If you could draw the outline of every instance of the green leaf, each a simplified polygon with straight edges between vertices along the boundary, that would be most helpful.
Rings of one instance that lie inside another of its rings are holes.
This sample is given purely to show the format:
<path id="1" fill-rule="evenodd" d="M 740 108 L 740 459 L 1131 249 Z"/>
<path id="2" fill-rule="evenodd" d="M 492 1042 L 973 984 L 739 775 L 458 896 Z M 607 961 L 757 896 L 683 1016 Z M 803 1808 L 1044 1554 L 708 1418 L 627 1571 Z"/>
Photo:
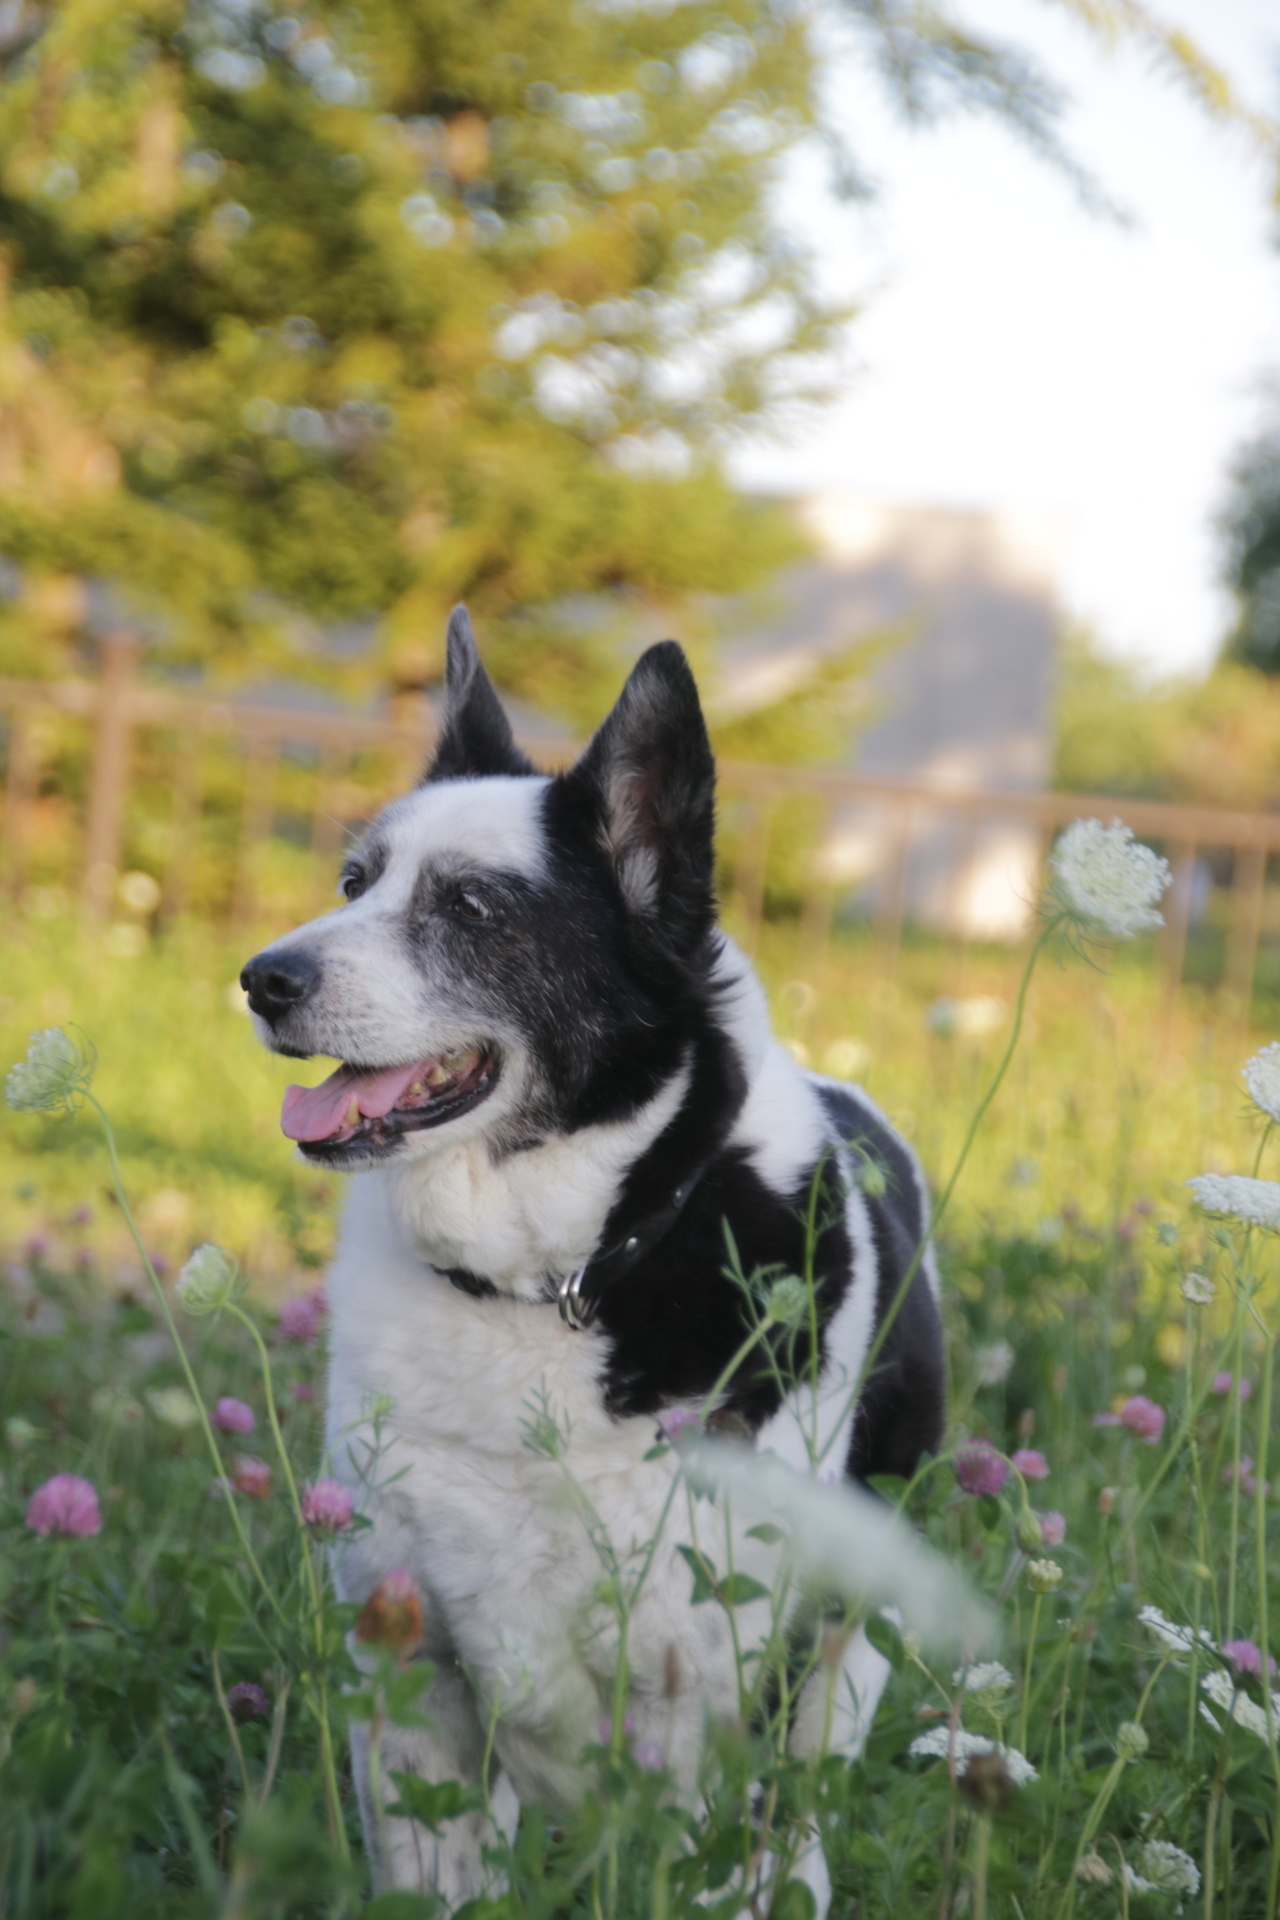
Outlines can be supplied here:
<path id="1" fill-rule="evenodd" d="M 904 1649 L 900 1631 L 894 1623 L 879 1613 L 868 1618 L 865 1624 L 866 1637 L 873 1648 L 887 1660 L 895 1671 L 901 1668 L 904 1658 Z"/>
<path id="2" fill-rule="evenodd" d="M 728 1575 L 717 1587 L 716 1594 L 726 1605 L 735 1606 L 769 1596 L 769 1588 L 745 1573 L 735 1572 Z"/>
<path id="3" fill-rule="evenodd" d="M 434 1920 L 443 1912 L 446 1903 L 441 1895 L 399 1890 L 381 1894 L 363 1908 L 363 1920 Z"/>
<path id="4" fill-rule="evenodd" d="M 468 1812 L 483 1809 L 485 1796 L 478 1786 L 464 1784 L 454 1779 L 433 1784 L 405 1771 L 391 1770 L 390 1777 L 397 1787 L 400 1798 L 388 1807 L 388 1812 L 395 1817 L 413 1818 L 437 1833 L 440 1823 Z"/>
<path id="5" fill-rule="evenodd" d="M 691 1546 L 681 1545 L 677 1550 L 693 1571 L 694 1581 L 690 1604 L 699 1604 L 716 1597 L 715 1572 L 714 1563 Z"/>
<path id="6" fill-rule="evenodd" d="M 812 1890 L 801 1880 L 792 1877 L 775 1898 L 770 1909 L 770 1920 L 816 1920 L 816 1902 Z"/>
<path id="7" fill-rule="evenodd" d="M 740 1824 L 727 1828 L 715 1836 L 708 1851 L 705 1874 L 705 1886 L 709 1891 L 722 1885 L 737 1866 L 742 1862 L 746 1850 L 744 1828 Z"/>
<path id="8" fill-rule="evenodd" d="M 385 1689 L 385 1715 L 392 1724 L 402 1727 L 422 1727 L 430 1724 L 429 1717 L 417 1708 L 416 1704 L 435 1678 L 436 1668 L 431 1662 L 413 1664 L 398 1672 L 387 1683 Z"/>
<path id="9" fill-rule="evenodd" d="M 990 1532 L 996 1530 L 1002 1522 L 1002 1510 L 999 1500 L 992 1494 L 982 1494 L 977 1501 L 977 1508 L 980 1521 L 984 1528 Z"/>
<path id="10" fill-rule="evenodd" d="M 768 1545 L 776 1544 L 785 1537 L 782 1529 L 772 1523 L 762 1522 L 747 1529 L 747 1537 L 758 1539 Z"/>

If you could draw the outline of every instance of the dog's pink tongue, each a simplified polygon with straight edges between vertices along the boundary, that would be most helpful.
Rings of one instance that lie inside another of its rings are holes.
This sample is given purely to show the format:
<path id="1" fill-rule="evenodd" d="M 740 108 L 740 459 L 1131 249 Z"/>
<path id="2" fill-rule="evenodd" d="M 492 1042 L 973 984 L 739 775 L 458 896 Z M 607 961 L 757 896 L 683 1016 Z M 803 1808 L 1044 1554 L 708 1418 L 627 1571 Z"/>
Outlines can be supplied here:
<path id="1" fill-rule="evenodd" d="M 360 1114 L 369 1118 L 381 1117 L 393 1109 L 412 1080 L 424 1072 L 423 1063 L 362 1073 L 344 1064 L 314 1089 L 291 1084 L 285 1092 L 280 1123 L 285 1136 L 299 1142 L 313 1142 L 328 1138 L 342 1129 L 353 1098 L 357 1100 Z"/>

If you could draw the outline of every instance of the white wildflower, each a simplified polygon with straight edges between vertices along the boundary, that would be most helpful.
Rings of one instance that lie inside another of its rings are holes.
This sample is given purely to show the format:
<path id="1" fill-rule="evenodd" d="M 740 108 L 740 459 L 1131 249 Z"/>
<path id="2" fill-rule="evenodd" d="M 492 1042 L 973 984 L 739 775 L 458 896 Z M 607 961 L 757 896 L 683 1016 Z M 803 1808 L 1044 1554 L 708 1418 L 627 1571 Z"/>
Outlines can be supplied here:
<path id="1" fill-rule="evenodd" d="M 1216 1705 L 1230 1714 L 1236 1723 L 1264 1741 L 1268 1736 L 1266 1710 L 1239 1689 L 1225 1671 L 1218 1669 L 1204 1675 L 1201 1684 L 1203 1690 Z M 1272 1695 L 1273 1716 L 1280 1727 L 1280 1695 Z"/>
<path id="2" fill-rule="evenodd" d="M 165 1424 L 184 1430 L 198 1424 L 199 1410 L 194 1399 L 185 1387 L 172 1386 L 147 1389 L 144 1396 L 154 1415 Z"/>
<path id="3" fill-rule="evenodd" d="M 1013 1676 L 1003 1664 L 997 1661 L 979 1662 L 967 1668 L 958 1668 L 953 1676 L 954 1685 L 963 1687 L 966 1692 L 973 1695 L 1004 1693 L 1013 1686 Z"/>
<path id="4" fill-rule="evenodd" d="M 1189 1272 L 1182 1281 L 1181 1292 L 1185 1300 L 1192 1305 L 1210 1305 L 1214 1299 L 1216 1292 L 1215 1284 L 1211 1278 L 1198 1272 Z"/>
<path id="5" fill-rule="evenodd" d="M 1027 1564 L 1026 1575 L 1029 1584 L 1034 1592 L 1041 1593 L 1050 1592 L 1060 1584 L 1064 1576 L 1062 1568 L 1057 1563 L 1047 1559 L 1033 1559 Z"/>
<path id="6" fill-rule="evenodd" d="M 1177 1653 L 1191 1653 L 1197 1643 L 1213 1650 L 1215 1643 L 1204 1628 L 1195 1629 L 1173 1622 L 1158 1608 L 1148 1605 L 1139 1609 L 1138 1618 L 1141 1623 L 1148 1627 L 1169 1651 Z"/>
<path id="7" fill-rule="evenodd" d="M 1255 1105 L 1271 1120 L 1280 1122 L 1280 1042 L 1274 1042 L 1257 1051 L 1248 1061 L 1242 1071 L 1248 1092 Z"/>
<path id="8" fill-rule="evenodd" d="M 1054 875 L 1054 892 L 1063 907 L 1088 931 L 1123 940 L 1164 923 L 1157 904 L 1173 877 L 1168 863 L 1143 844 L 1134 840 L 1131 830 L 1117 820 L 1109 829 L 1096 819 L 1074 821 L 1059 840 L 1049 861 Z"/>
<path id="9" fill-rule="evenodd" d="M 175 1290 L 187 1311 L 194 1315 L 216 1314 L 237 1299 L 247 1286 L 247 1281 L 239 1275 L 235 1258 L 211 1243 L 205 1243 L 192 1254 L 181 1269 Z"/>
<path id="10" fill-rule="evenodd" d="M 1191 1856 L 1171 1842 L 1160 1840 L 1149 1840 L 1143 1848 L 1140 1858 L 1143 1880 L 1142 1891 L 1155 1890 L 1194 1895 L 1200 1890 L 1201 1881 L 1199 1870 Z"/>
<path id="11" fill-rule="evenodd" d="M 913 1757 L 945 1759 L 954 1753 L 956 1774 L 963 1777 L 971 1758 L 982 1755 L 996 1755 L 1002 1760 L 1012 1782 L 1020 1787 L 1039 1778 L 1037 1771 L 1020 1750 L 959 1728 L 952 1730 L 949 1725 L 938 1725 L 911 1741 L 909 1752 Z"/>
<path id="12" fill-rule="evenodd" d="M 91 1081 L 96 1061 L 91 1049 L 77 1045 L 63 1029 L 56 1027 L 32 1033 L 25 1058 L 10 1069 L 5 1079 L 5 1097 L 10 1109 L 68 1115 L 78 1110 Z"/>
<path id="13" fill-rule="evenodd" d="M 1193 1190 L 1198 1204 L 1208 1212 L 1229 1215 L 1245 1223 L 1280 1230 L 1280 1183 L 1238 1175 L 1203 1174 L 1192 1178 L 1185 1183 Z"/>
<path id="14" fill-rule="evenodd" d="M 976 1381 L 979 1386 L 991 1386 L 1003 1383 L 1007 1378 L 1013 1366 L 1015 1355 L 1013 1347 L 1007 1340 L 1002 1339 L 990 1344 L 977 1348 L 974 1355 Z"/>
<path id="15" fill-rule="evenodd" d="M 1106 1886 L 1110 1884 L 1113 1877 L 1111 1869 L 1101 1855 L 1095 1849 L 1077 1859 L 1075 1866 L 1075 1871 L 1078 1878 L 1086 1883 Z"/>

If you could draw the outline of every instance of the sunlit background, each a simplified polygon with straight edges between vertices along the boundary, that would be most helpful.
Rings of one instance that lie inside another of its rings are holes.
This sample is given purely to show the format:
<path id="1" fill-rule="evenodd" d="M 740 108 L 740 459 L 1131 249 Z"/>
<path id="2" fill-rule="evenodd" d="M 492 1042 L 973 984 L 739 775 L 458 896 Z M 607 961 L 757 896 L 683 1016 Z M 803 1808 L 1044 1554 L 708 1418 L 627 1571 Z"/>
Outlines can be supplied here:
<path id="1" fill-rule="evenodd" d="M 325 1260 L 340 1193 L 293 1162 L 276 1126 L 284 1069 L 254 1049 L 235 977 L 262 938 L 328 906 L 342 844 L 423 762 L 439 710 L 444 616 L 467 598 L 489 666 L 532 750 L 554 763 L 601 718 L 642 642 L 674 631 L 693 655 L 721 765 L 721 885 L 726 921 L 763 967 L 781 1032 L 802 1060 L 865 1080 L 942 1169 L 962 1102 L 999 1047 L 1052 836 L 1081 809 L 1123 816 L 1173 862 L 1166 931 L 1109 978 L 1078 972 L 1045 989 L 1041 1012 L 1057 1072 L 1104 1046 L 1085 1086 L 1004 1100 L 965 1202 L 1038 1224 L 1078 1201 L 1116 1211 L 1194 1156 L 1231 1163 L 1237 1118 L 1207 1074 L 1280 1008 L 1280 492 L 1274 27 L 1261 0 L 1189 0 L 1174 12 L 976 0 L 960 23 L 912 6 L 551 9 L 529 0 L 489 16 L 414 6 L 159 5 L 103 18 L 76 0 L 50 11 L 0 7 L 0 194 L 5 290 L 0 335 L 0 646 L 5 884 L 14 926 L 0 970 L 4 1044 L 19 1053 L 33 1024 L 78 1022 L 98 1049 L 147 1235 L 170 1263 L 205 1236 L 236 1246 L 277 1293 Z M 134 1258 L 119 1220 L 83 1194 L 89 1146 L 70 1128 L 26 1120 L 6 1126 L 0 1231 L 8 1245 L 56 1248 L 127 1283 Z M 1135 1102 L 1176 1132 L 1115 1190 L 1079 1158 L 1081 1131 L 1136 1138 Z"/>

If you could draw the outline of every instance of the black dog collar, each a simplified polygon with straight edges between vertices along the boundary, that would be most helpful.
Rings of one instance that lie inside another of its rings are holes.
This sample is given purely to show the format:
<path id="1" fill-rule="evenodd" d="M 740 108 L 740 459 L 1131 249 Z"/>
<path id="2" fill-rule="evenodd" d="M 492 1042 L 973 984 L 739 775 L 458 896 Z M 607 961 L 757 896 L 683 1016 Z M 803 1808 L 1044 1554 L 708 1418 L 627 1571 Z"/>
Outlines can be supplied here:
<path id="1" fill-rule="evenodd" d="M 555 1295 L 562 1319 L 572 1331 L 585 1330 L 594 1320 L 603 1296 L 656 1247 L 674 1225 L 704 1175 L 708 1163 L 703 1163 L 678 1187 L 667 1202 L 633 1222 L 611 1248 L 593 1255 L 584 1265 L 558 1283 Z M 499 1289 L 488 1279 L 464 1269 L 443 1270 L 452 1285 L 475 1299 L 498 1297 Z"/>

